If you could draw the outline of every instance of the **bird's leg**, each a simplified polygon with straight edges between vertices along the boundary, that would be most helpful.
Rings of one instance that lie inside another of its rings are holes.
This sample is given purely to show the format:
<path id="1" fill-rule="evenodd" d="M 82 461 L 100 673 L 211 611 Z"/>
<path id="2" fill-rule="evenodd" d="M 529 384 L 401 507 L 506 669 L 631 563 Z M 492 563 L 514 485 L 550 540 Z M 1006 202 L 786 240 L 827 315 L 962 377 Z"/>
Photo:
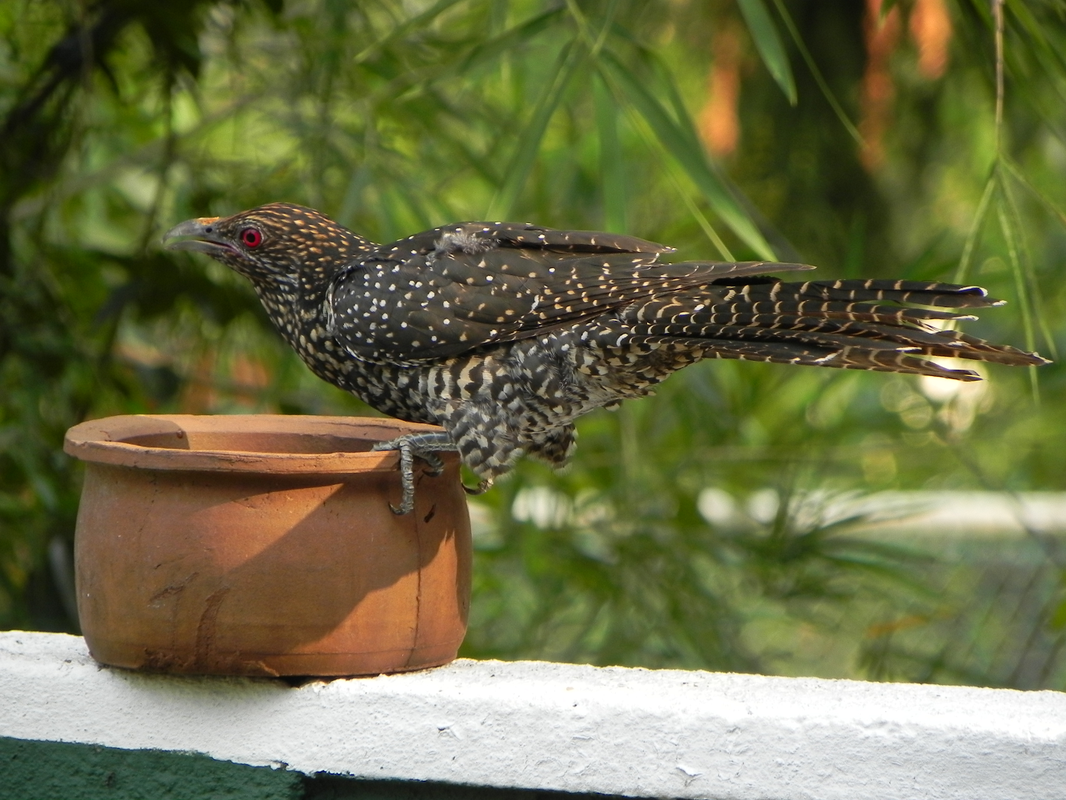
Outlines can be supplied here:
<path id="1" fill-rule="evenodd" d="M 422 459 L 430 468 L 427 474 L 434 476 L 443 472 L 443 462 L 437 452 L 456 450 L 456 446 L 449 435 L 445 432 L 424 433 L 407 434 L 388 441 L 378 442 L 372 447 L 372 451 L 398 450 L 400 455 L 400 467 L 402 490 L 401 504 L 397 507 L 390 503 L 390 507 L 395 514 L 402 515 L 410 513 L 414 507 L 414 457 Z"/>

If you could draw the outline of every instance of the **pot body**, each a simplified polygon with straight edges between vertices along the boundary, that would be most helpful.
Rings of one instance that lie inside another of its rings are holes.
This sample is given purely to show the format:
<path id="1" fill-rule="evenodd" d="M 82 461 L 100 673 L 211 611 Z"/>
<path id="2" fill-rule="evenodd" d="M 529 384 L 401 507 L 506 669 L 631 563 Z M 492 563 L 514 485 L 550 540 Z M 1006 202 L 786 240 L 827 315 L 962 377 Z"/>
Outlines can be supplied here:
<path id="1" fill-rule="evenodd" d="M 119 417 L 82 424 L 68 431 L 67 450 L 87 463 L 74 543 L 79 620 L 92 655 L 104 664 L 159 671 L 207 674 L 332 676 L 404 671 L 439 665 L 453 660 L 465 634 L 470 588 L 469 519 L 456 456 L 446 453 L 444 474 L 417 476 L 415 512 L 396 517 L 387 505 L 401 495 L 396 453 L 370 453 L 373 442 L 428 428 L 391 420 L 250 415 L 226 417 Z"/>

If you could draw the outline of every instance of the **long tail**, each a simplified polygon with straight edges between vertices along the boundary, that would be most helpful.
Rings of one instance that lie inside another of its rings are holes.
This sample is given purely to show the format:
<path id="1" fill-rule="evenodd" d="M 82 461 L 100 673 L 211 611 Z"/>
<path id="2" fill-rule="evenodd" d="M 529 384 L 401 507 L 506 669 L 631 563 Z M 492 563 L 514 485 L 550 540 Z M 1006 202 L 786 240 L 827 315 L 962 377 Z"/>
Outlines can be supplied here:
<path id="1" fill-rule="evenodd" d="M 660 297 L 627 309 L 625 318 L 635 339 L 649 343 L 684 340 L 703 351 L 703 358 L 729 358 L 938 376 L 966 381 L 981 379 L 973 370 L 945 368 L 926 359 L 933 357 L 961 358 L 1018 366 L 1048 364 L 1042 356 L 1004 345 L 995 345 L 957 331 L 940 327 L 949 321 L 975 318 L 957 311 L 1002 305 L 979 287 L 909 281 L 859 280 L 784 282 L 770 278 L 727 280 L 669 297 Z"/>

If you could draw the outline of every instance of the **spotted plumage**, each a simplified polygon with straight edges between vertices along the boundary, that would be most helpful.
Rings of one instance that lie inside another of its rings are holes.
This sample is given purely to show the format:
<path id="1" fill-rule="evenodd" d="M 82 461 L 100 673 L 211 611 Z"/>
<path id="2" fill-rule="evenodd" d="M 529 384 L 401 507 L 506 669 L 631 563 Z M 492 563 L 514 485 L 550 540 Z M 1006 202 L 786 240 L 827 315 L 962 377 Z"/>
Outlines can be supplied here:
<path id="1" fill-rule="evenodd" d="M 318 377 L 355 394 L 381 412 L 406 420 L 439 424 L 449 435 L 426 444 L 416 454 L 455 446 L 470 469 L 487 485 L 526 453 L 562 466 L 574 449 L 574 420 L 591 410 L 647 394 L 670 373 L 704 358 L 729 358 L 930 375 L 961 380 L 979 379 L 973 371 L 941 367 L 928 357 L 953 357 L 1013 365 L 1046 364 L 1040 356 L 937 327 L 945 321 L 970 318 L 957 310 L 998 305 L 978 287 L 923 282 L 859 280 L 784 282 L 765 273 L 810 270 L 805 265 L 762 262 L 660 262 L 671 248 L 627 236 L 503 223 L 463 223 L 436 228 L 387 245 L 375 245 L 310 209 L 278 202 L 231 216 L 185 221 L 166 234 L 171 247 L 205 252 L 250 279 L 274 325 Z"/>

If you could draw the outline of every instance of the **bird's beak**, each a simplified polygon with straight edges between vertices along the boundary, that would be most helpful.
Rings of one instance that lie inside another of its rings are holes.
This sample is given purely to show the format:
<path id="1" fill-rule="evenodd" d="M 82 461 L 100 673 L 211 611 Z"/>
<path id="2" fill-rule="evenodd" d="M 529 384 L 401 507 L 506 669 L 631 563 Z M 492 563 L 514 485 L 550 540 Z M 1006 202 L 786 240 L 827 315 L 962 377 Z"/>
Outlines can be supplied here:
<path id="1" fill-rule="evenodd" d="M 224 253 L 235 252 L 235 248 L 220 237 L 216 224 L 220 218 L 214 217 L 187 220 L 170 229 L 163 237 L 163 245 L 170 250 L 183 250 L 203 252 L 214 256 Z"/>

